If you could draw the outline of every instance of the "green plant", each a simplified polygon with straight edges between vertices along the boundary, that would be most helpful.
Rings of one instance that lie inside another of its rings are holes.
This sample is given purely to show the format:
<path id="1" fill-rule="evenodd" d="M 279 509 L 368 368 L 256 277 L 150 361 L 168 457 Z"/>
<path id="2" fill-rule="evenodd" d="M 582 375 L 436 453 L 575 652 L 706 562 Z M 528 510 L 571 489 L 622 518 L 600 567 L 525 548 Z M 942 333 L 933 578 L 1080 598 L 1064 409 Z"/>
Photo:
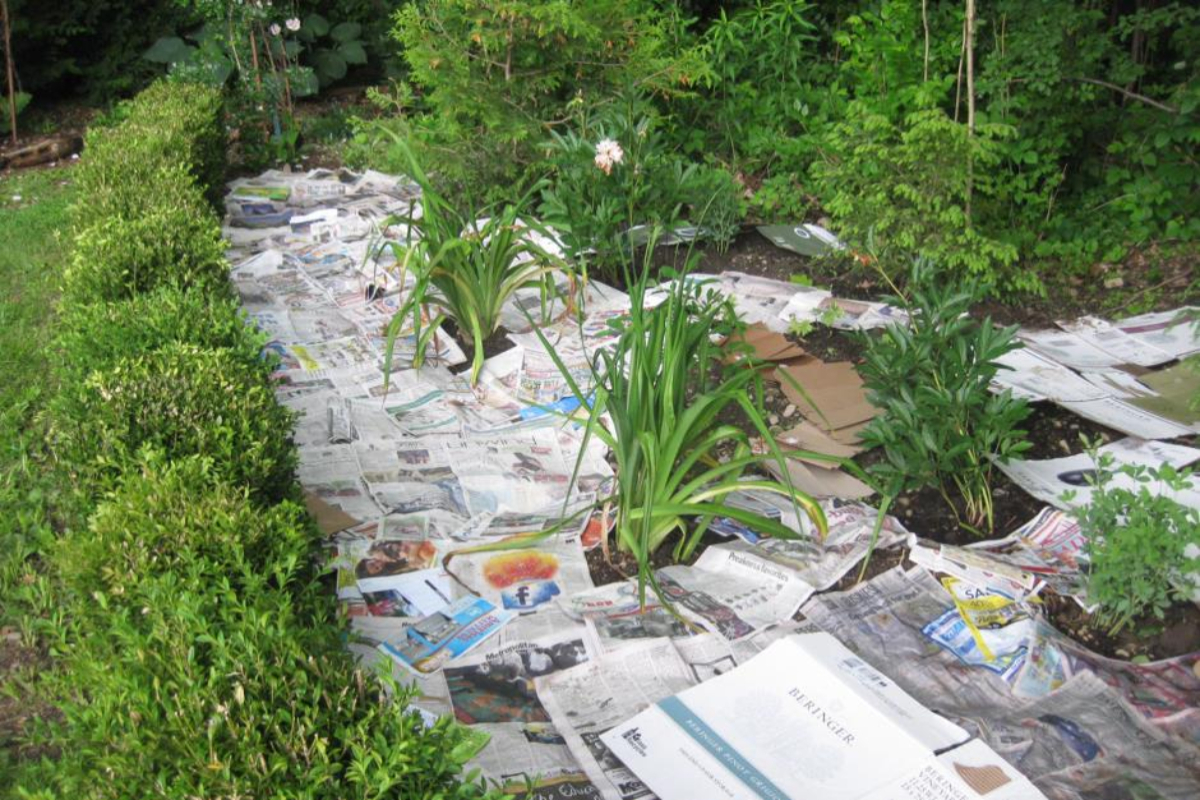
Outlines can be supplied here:
<path id="1" fill-rule="evenodd" d="M 113 124 L 90 128 L 86 137 L 84 155 L 74 176 L 82 190 L 76 213 L 77 224 L 140 211 L 170 200 L 172 193 L 190 191 L 183 186 L 194 181 L 211 205 L 210 214 L 223 207 L 226 137 L 224 124 L 224 103 L 219 89 L 160 81 L 134 100 L 123 104 L 111 115 Z M 179 171 L 194 180 L 180 180 Z"/>
<path id="2" fill-rule="evenodd" d="M 271 501 L 290 495 L 296 459 L 290 440 L 292 414 L 278 405 L 264 367 L 249 366 L 230 350 L 207 350 L 184 344 L 170 344 L 152 351 L 124 358 L 106 369 L 94 371 L 81 385 L 65 387 L 53 406 L 57 454 L 77 470 L 87 487 L 103 486 L 118 478 L 145 444 L 160 447 L 173 459 L 200 453 L 212 459 L 218 472 L 234 484 L 247 487 L 258 500 Z"/>
<path id="3" fill-rule="evenodd" d="M 448 317 L 458 325 L 459 338 L 474 345 L 470 382 L 476 382 L 485 357 L 484 342 L 497 329 L 502 306 L 520 288 L 539 283 L 546 286 L 552 272 L 563 264 L 536 245 L 529 236 L 537 227 L 521 218 L 519 206 L 511 205 L 478 214 L 463 214 L 435 191 L 422 169 L 413 158 L 409 173 L 422 187 L 420 219 L 405 219 L 409 233 L 404 242 L 386 242 L 399 264 L 401 284 L 410 270 L 416 281 L 388 326 L 385 363 L 390 364 L 395 340 L 405 326 L 411 326 L 417 345 L 414 366 L 422 365 L 425 347 Z"/>
<path id="4" fill-rule="evenodd" d="M 885 263 L 905 263 L 915 255 L 929 257 L 945 268 L 999 288 L 1031 290 L 1040 286 L 1034 274 L 1013 269 L 1017 256 L 1016 247 L 980 227 L 978 208 L 993 197 L 990 172 L 1000 161 L 996 143 L 1011 135 L 1011 129 L 998 125 L 980 125 L 974 135 L 939 110 L 916 112 L 899 125 L 859 104 L 851 104 L 850 118 L 830 129 L 824 150 L 824 159 L 813 166 L 817 192 L 824 207 L 838 224 L 839 237 L 862 248 L 869 238 L 885 254 Z"/>
<path id="5" fill-rule="evenodd" d="M 605 499 L 616 507 L 616 546 L 636 559 L 641 597 L 648 585 L 659 593 L 651 558 L 674 534 L 679 534 L 671 553 L 677 561 L 691 558 L 714 516 L 731 517 L 771 537 L 796 538 L 796 533 L 778 522 L 724 503 L 725 496 L 742 489 L 759 489 L 787 496 L 812 519 L 822 536 L 827 524 L 820 506 L 811 498 L 778 481 L 743 477 L 748 468 L 774 458 L 787 475 L 784 459 L 751 397 L 751 390 L 761 397 L 761 365 L 748 358 L 722 365 L 725 352 L 711 343 L 713 331 L 730 330 L 735 318 L 729 301 L 682 276 L 674 278 L 663 302 L 652 309 L 643 308 L 649 270 L 647 263 L 639 278 L 630 280 L 631 311 L 621 325 L 617 344 L 596 354 L 590 377 L 594 385 L 584 436 L 585 442 L 595 435 L 610 449 L 616 464 L 615 495 Z M 721 420 L 722 414 L 736 406 L 769 445 L 769 455 L 753 455 L 746 432 Z M 549 343 L 538 333 L 574 394 L 581 399 L 588 397 Z"/>
<path id="6" fill-rule="evenodd" d="M 619 91 L 638 91 L 647 95 L 668 96 L 685 91 L 706 72 L 703 63 L 685 43 L 682 18 L 670 5 L 640 0 L 596 0 L 586 3 L 540 0 L 498 4 L 485 0 L 431 0 L 404 4 L 396 12 L 393 36 L 401 45 L 409 70 L 407 79 L 417 90 L 422 102 L 411 109 L 405 125 L 423 160 L 460 177 L 476 196 L 489 196 L 490 191 L 527 183 L 527 172 L 540 162 L 539 147 L 548 134 L 571 120 L 568 105 L 580 96 L 586 104 L 601 104 Z"/>
<path id="7" fill-rule="evenodd" d="M 589 115 L 581 102 L 576 103 L 577 119 L 575 127 L 563 133 L 553 132 L 547 146 L 551 174 L 541 193 L 541 214 L 561 234 L 568 256 L 579 263 L 591 262 L 601 276 L 611 278 L 619 275 L 621 267 L 629 259 L 632 249 L 645 241 L 632 241 L 628 230 L 637 225 L 669 229 L 682 220 L 685 204 L 690 200 L 707 203 L 712 197 L 702 195 L 695 184 L 696 168 L 666 149 L 666 142 L 657 128 L 658 121 L 641 99 L 628 96 L 595 117 Z"/>
<path id="8" fill-rule="evenodd" d="M 1085 551 L 1089 565 L 1086 577 L 1087 599 L 1099 605 L 1094 618 L 1114 635 L 1133 621 L 1150 615 L 1161 621 L 1172 604 L 1189 599 L 1194 589 L 1191 583 L 1200 567 L 1200 511 L 1183 505 L 1163 492 L 1179 492 L 1192 487 L 1192 476 L 1165 464 L 1156 469 L 1128 463 L 1113 469 L 1113 456 L 1091 452 L 1097 467 L 1090 500 L 1074 510 L 1086 542 Z"/>
<path id="9" fill-rule="evenodd" d="M 144 452 L 115 493 L 99 507 L 86 528 L 62 540 L 51 558 L 66 586 L 72 624 L 64 667 L 54 684 L 64 721 L 49 736 L 63 753 L 44 789 L 96 800 L 136 796 L 221 797 L 278 795 L 313 798 L 368 797 L 441 797 L 458 800 L 486 794 L 470 777 L 460 786 L 461 765 L 453 753 L 460 736 L 447 719 L 427 730 L 417 715 L 404 711 L 413 691 L 357 668 L 343 644 L 333 599 L 316 578 L 311 555 L 317 536 L 301 505 L 286 502 L 266 510 L 251 503 L 245 490 L 226 485 L 217 465 L 202 456 L 169 461 L 160 453 Z"/>
<path id="10" fill-rule="evenodd" d="M 754 172 L 778 158 L 779 140 L 799 134 L 809 121 L 810 106 L 815 94 L 812 81 L 817 64 L 816 25 L 809 19 L 814 7 L 804 0 L 756 0 L 727 14 L 724 7 L 701 36 L 699 51 L 710 71 L 706 82 L 710 92 L 683 105 L 690 105 L 696 140 L 688 150 L 709 152 L 716 146 L 740 169 Z"/>
<path id="11" fill-rule="evenodd" d="M 367 64 L 367 55 L 362 38 L 363 27 L 359 22 L 345 21 L 333 25 L 322 15 L 314 13 L 305 17 L 298 31 L 298 38 L 309 46 L 303 51 L 322 88 L 345 77 L 349 66 Z"/>
<path id="12" fill-rule="evenodd" d="M 812 200 L 804 193 L 794 174 L 786 173 L 771 176 L 765 179 L 754 193 L 749 203 L 751 214 L 761 221 L 768 223 L 792 223 L 805 219 L 812 205 Z"/>
<path id="13" fill-rule="evenodd" d="M 121 301 L 108 302 L 66 303 L 60 315 L 56 328 L 55 350 L 62 355 L 53 366 L 63 385 L 81 382 L 93 371 L 107 369 L 123 358 L 141 355 L 171 344 L 188 344 L 207 349 L 227 349 L 235 359 L 249 366 L 261 367 L 262 350 L 268 339 L 242 317 L 236 300 L 204 291 L 167 286 Z"/>
<path id="14" fill-rule="evenodd" d="M 182 182 L 175 197 L 166 197 L 170 190 L 164 186 L 159 197 L 162 203 L 129 217 L 117 216 L 93 222 L 78 232 L 70 260 L 63 274 L 63 289 L 67 304 L 74 304 L 123 300 L 164 286 L 192 288 L 218 295 L 230 295 L 228 271 L 219 227 L 188 182 Z M 175 178 L 186 180 L 176 172 Z"/>
<path id="15" fill-rule="evenodd" d="M 225 125 L 225 101 L 222 91 L 218 88 L 192 83 L 160 80 L 152 84 L 130 101 L 122 132 L 128 146 L 130 138 L 142 135 L 166 135 L 179 145 L 178 160 L 187 165 L 215 208 L 222 211 L 225 186 L 227 135 Z"/>
<path id="16" fill-rule="evenodd" d="M 706 238 L 713 243 L 719 253 L 725 253 L 741 231 L 741 222 L 745 215 L 740 186 L 735 177 L 722 167 L 705 166 L 698 169 L 688 182 L 688 220 L 702 229 Z"/>
<path id="17" fill-rule="evenodd" d="M 329 23 L 319 15 L 311 15 L 309 21 L 319 32 L 306 32 L 300 19 L 267 3 L 233 0 L 175 0 L 205 20 L 205 24 L 187 36 L 194 45 L 175 35 L 161 38 L 143 55 L 146 59 L 167 65 L 170 77 L 176 80 L 221 88 L 233 77 L 230 108 L 245 159 L 254 164 L 271 155 L 289 160 L 295 156 L 298 129 L 294 116 L 294 99 L 316 93 L 322 82 L 315 70 L 298 62 L 305 45 L 330 32 Z M 345 37 L 344 48 L 316 50 L 315 61 L 325 78 L 339 65 L 344 76 L 346 60 L 366 58 L 353 23 L 344 23 L 337 34 Z"/>
<path id="18" fill-rule="evenodd" d="M 891 495 L 934 486 L 965 529 L 978 534 L 991 533 L 994 521 L 991 482 L 994 460 L 1014 458 L 1029 447 L 1017 425 L 1030 413 L 1026 403 L 1007 392 L 991 393 L 988 385 L 1001 368 L 995 359 L 1021 346 L 1014 338 L 1016 327 L 996 328 L 989 317 L 980 323 L 966 315 L 979 293 L 978 282 L 955 285 L 928 260 L 914 261 L 907 297 L 892 297 L 887 300 L 908 310 L 910 325 L 893 324 L 876 337 L 865 337 L 864 361 L 860 367 L 870 401 L 881 413 L 859 434 L 865 445 L 882 447 L 884 457 L 870 469 Z"/>

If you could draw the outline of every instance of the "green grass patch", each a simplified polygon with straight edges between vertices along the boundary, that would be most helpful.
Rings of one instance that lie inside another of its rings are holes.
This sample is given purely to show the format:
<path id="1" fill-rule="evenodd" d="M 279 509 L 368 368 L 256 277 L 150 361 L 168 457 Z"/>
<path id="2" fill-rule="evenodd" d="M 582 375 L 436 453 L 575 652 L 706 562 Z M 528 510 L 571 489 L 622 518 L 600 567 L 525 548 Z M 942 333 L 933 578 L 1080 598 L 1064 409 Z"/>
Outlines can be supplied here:
<path id="1" fill-rule="evenodd" d="M 41 438 L 38 414 L 53 390 L 49 377 L 52 355 L 48 349 L 52 336 L 52 323 L 61 270 L 69 240 L 65 233 L 72 194 L 70 169 L 29 171 L 0 178 L 0 373 L 5 377 L 0 383 L 0 625 L 17 625 L 25 605 L 17 595 L 25 595 L 31 579 L 25 566 L 34 538 L 44 526 L 46 495 L 42 470 L 35 462 Z"/>
<path id="2" fill-rule="evenodd" d="M 40 631 L 50 628 L 56 611 L 48 579 L 39 568 L 38 556 L 53 536 L 47 507 L 54 496 L 41 455 L 44 429 L 39 414 L 54 390 L 50 378 L 52 325 L 60 275 L 69 241 L 65 234 L 72 195 L 70 168 L 26 172 L 0 177 L 0 372 L 4 377 L 0 382 L 0 627 L 20 634 L 18 642 L 6 642 L 0 658 L 0 707 L 7 698 L 9 711 L 28 708 L 38 670 L 29 662 Z M 14 727 L 0 718 L 0 775 L 19 776 L 24 765 L 18 764 Z M 17 781 L 0 780 L 0 798 L 11 797 Z"/>

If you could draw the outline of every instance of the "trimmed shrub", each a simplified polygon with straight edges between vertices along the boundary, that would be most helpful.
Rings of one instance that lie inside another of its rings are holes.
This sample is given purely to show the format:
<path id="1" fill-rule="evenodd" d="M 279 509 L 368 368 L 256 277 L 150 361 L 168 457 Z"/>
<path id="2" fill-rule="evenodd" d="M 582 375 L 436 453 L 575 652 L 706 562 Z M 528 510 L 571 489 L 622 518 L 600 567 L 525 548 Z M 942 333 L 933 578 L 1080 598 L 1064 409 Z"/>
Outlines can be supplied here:
<path id="1" fill-rule="evenodd" d="M 239 312 L 237 300 L 198 290 L 184 290 L 174 286 L 168 286 L 118 302 L 68 305 L 59 319 L 56 346 L 61 356 L 55 368 L 64 384 L 81 382 L 93 371 L 107 369 L 122 358 L 145 354 L 170 344 L 190 344 L 207 349 L 228 349 L 237 360 L 247 365 L 264 364 L 261 354 L 268 337 L 247 323 Z"/>
<path id="2" fill-rule="evenodd" d="M 188 82 L 159 80 L 133 98 L 126 125 L 148 131 L 169 132 L 180 145 L 182 162 L 186 163 L 214 209 L 220 209 L 224 193 L 227 147 L 227 138 L 224 117 L 224 98 L 219 88 Z"/>
<path id="3" fill-rule="evenodd" d="M 54 406 L 58 454 L 65 463 L 77 469 L 84 483 L 101 489 L 126 469 L 142 446 L 162 448 L 170 459 L 202 454 L 212 459 L 215 471 L 231 483 L 247 487 L 254 499 L 268 502 L 292 495 L 296 457 L 290 438 L 293 416 L 277 403 L 265 371 L 247 364 L 230 350 L 208 350 L 190 345 L 170 344 L 154 351 L 121 359 L 111 367 L 93 372 L 81 385 L 64 387 Z"/>
<path id="4" fill-rule="evenodd" d="M 131 217 L 156 207 L 189 189 L 201 199 L 200 205 L 213 218 L 222 208 L 226 145 L 220 92 L 205 87 L 159 82 L 129 103 L 123 111 L 123 120 L 115 126 L 89 129 L 83 158 L 76 172 L 79 200 L 73 211 L 77 227 L 85 227 L 97 221 L 117 216 Z"/>
<path id="5" fill-rule="evenodd" d="M 192 287 L 229 295 L 228 269 L 218 223 L 203 210 L 203 203 L 191 186 L 181 183 L 179 193 L 156 207 L 128 216 L 118 215 L 96 221 L 78 232 L 70 263 L 64 275 L 64 301 L 69 304 L 122 300 L 162 286 Z"/>
<path id="6" fill-rule="evenodd" d="M 196 566 L 213 572 L 221 570 L 221 581 L 240 591 L 277 591 L 269 585 L 271 570 L 281 564 L 302 565 L 316 541 L 302 505 L 286 501 L 264 509 L 250 502 L 248 488 L 228 484 L 214 459 L 198 455 L 170 461 L 162 449 L 146 448 L 136 455 L 116 492 L 96 509 L 85 530 L 60 540 L 54 559 L 55 569 L 78 598 L 92 598 L 96 591 L 108 595 L 103 610 L 91 604 L 85 616 L 96 610 L 95 622 L 102 625 L 107 614 L 132 604 L 141 609 L 136 587 L 149 579 L 171 575 L 181 576 Z"/>
<path id="7" fill-rule="evenodd" d="M 218 223 L 217 214 L 205 199 L 204 191 L 195 181 L 186 163 L 167 158 L 153 146 L 144 146 L 147 138 L 165 138 L 160 135 L 135 132 L 119 125 L 115 128 L 89 132 L 83 158 L 74 172 L 78 198 L 72 208 L 73 227 L 76 233 L 95 224 L 118 218 L 137 218 L 150 211 L 171 206 L 182 206 L 191 210 L 198 216 Z"/>
<path id="8" fill-rule="evenodd" d="M 224 485 L 213 461 L 194 457 L 169 463 L 161 453 L 145 454 L 120 487 L 97 511 L 87 528 L 63 543 L 53 558 L 66 577 L 79 640 L 67 651 L 65 669 L 59 671 L 62 755 L 54 776 L 56 795 L 99 799 L 137 797 L 472 798 L 484 794 L 476 785 L 455 783 L 461 768 L 451 754 L 460 737 L 448 719 L 427 730 L 418 717 L 389 702 L 382 681 L 357 669 L 343 645 L 331 595 L 313 578 L 308 554 L 315 535 L 300 506 L 287 502 L 266 511 L 255 507 L 243 491 Z M 401 705 L 410 696 L 393 685 Z"/>

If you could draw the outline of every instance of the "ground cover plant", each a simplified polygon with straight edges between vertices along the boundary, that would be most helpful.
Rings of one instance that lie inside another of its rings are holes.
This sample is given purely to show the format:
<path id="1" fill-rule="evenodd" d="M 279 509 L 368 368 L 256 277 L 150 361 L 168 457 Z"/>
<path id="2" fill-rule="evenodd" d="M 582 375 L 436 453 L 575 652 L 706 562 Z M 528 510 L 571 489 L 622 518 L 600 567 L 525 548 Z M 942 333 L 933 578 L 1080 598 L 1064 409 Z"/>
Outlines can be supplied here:
<path id="1" fill-rule="evenodd" d="M 995 359 L 1021 346 L 1015 339 L 1016 326 L 997 328 L 989 317 L 979 323 L 966 314 L 978 297 L 978 285 L 953 286 L 931 261 L 917 261 L 908 285 L 908 296 L 890 299 L 909 313 L 910 325 L 888 325 L 880 336 L 868 339 L 860 368 L 871 402 L 883 411 L 860 434 L 865 445 L 881 447 L 884 457 L 872 469 L 879 481 L 890 488 L 890 495 L 931 486 L 936 488 L 964 528 L 983 536 L 993 533 L 994 516 L 991 489 L 995 460 L 1016 458 L 1030 446 L 1018 425 L 1030 413 L 1026 403 L 1007 391 L 991 393 L 989 383 L 1002 367 Z"/>
<path id="2" fill-rule="evenodd" d="M 869 239 L 897 279 L 913 255 L 928 256 L 961 275 L 973 275 L 1006 297 L 1046 292 L 1046 286 L 1157 241 L 1193 239 L 1198 168 L 1190 154 L 1197 140 L 1197 64 L 1188 56 L 1200 39 L 1200 14 L 1184 2 L 1114 7 L 1111 14 L 1081 0 L 1009 0 L 980 6 L 947 0 L 833 3 L 796 0 L 748 0 L 716 4 L 601 3 L 582 10 L 550 2 L 518 3 L 492 19 L 477 2 L 408 4 L 397 15 L 396 36 L 410 71 L 377 113 L 360 116 L 354 159 L 399 171 L 404 163 L 380 132 L 399 134 L 439 166 L 436 178 L 469 195 L 513 198 L 546 174 L 569 176 L 573 135 L 593 145 L 599 140 L 579 122 L 600 120 L 635 96 L 659 119 L 663 154 L 687 165 L 716 165 L 738 179 L 748 209 L 768 223 L 824 212 L 851 246 L 865 251 Z M 550 162 L 541 157 L 540 142 L 556 142 Z M 593 221 L 570 213 L 580 224 L 606 224 L 603 212 Z M 575 202 L 565 187 L 559 205 Z"/>
<path id="3" fill-rule="evenodd" d="M 204 349 L 225 351 L 232 360 L 253 368 L 262 360 L 266 339 L 248 326 L 236 301 L 225 293 L 167 286 L 134 295 L 128 299 L 105 303 L 66 303 L 58 321 L 54 345 L 58 352 L 71 355 L 54 364 L 54 370 L 64 385 L 81 385 L 91 372 L 107 370 L 123 358 L 139 356 L 172 344 L 190 345 Z"/>
<path id="4" fill-rule="evenodd" d="M 1186 601 L 1192 594 L 1191 582 L 1200 565 L 1200 512 L 1160 493 L 1161 488 L 1178 491 L 1194 486 L 1194 476 L 1166 465 L 1154 470 L 1141 465 L 1116 465 L 1112 456 L 1092 454 L 1097 464 L 1090 497 L 1078 510 L 1080 528 L 1087 537 L 1086 555 L 1090 564 L 1085 584 L 1088 600 L 1100 605 L 1095 620 L 1113 634 L 1134 623 L 1163 619 L 1166 611 L 1178 601 Z M 1124 485 L 1116 481 L 1117 476 L 1127 479 Z"/>
<path id="5" fill-rule="evenodd" d="M 165 344 L 152 352 L 120 359 L 107 368 L 93 370 L 80 385 L 65 387 L 54 409 L 61 421 L 56 427 L 56 449 L 75 468 L 84 484 L 95 491 L 125 473 L 141 447 L 151 445 L 165 450 L 170 458 L 205 454 L 214 462 L 216 471 L 234 484 L 250 486 L 256 498 L 270 503 L 293 494 L 295 454 L 287 436 L 293 417 L 276 403 L 271 383 L 261 365 L 249 366 L 229 352 L 219 349 L 208 350 L 186 344 Z"/>
<path id="6" fill-rule="evenodd" d="M 22 738 L 36 725 L 36 719 L 54 710 L 34 697 L 35 687 L 48 666 L 37 654 L 42 615 L 52 620 L 59 609 L 47 576 L 37 569 L 38 555 L 55 537 L 50 522 L 56 487 L 47 478 L 41 451 L 44 429 L 38 415 L 55 388 L 50 373 L 53 309 L 56 293 L 55 267 L 63 259 L 68 241 L 54 232 L 67 226 L 73 188 L 68 175 L 59 170 L 21 173 L 0 177 L 0 341 L 5 379 L 0 382 L 0 626 L 19 635 L 0 644 L 0 775 L 14 776 L 28 751 Z M 15 796 L 15 788 L 0 783 L 0 798 Z"/>
<path id="7" fill-rule="evenodd" d="M 685 201 L 696 168 L 666 150 L 659 120 L 647 114 L 648 106 L 634 98 L 624 98 L 591 118 L 583 112 L 570 130 L 552 133 L 546 149 L 550 176 L 541 192 L 541 210 L 544 218 L 561 236 L 568 256 L 584 266 L 591 265 L 590 273 L 606 280 L 619 280 L 623 266 L 628 263 L 638 242 L 631 241 L 630 229 L 637 225 L 669 229 L 682 219 Z"/>

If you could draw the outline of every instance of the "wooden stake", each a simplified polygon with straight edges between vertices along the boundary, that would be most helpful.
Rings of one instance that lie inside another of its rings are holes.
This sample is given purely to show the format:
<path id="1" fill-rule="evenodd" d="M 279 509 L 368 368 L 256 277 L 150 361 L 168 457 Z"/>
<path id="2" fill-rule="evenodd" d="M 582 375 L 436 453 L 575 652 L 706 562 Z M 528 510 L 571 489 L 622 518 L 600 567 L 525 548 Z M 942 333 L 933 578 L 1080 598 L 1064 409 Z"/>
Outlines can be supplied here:
<path id="1" fill-rule="evenodd" d="M 973 193 L 973 159 L 972 142 L 975 131 L 974 63 L 973 58 L 975 23 L 975 0 L 966 0 L 966 40 L 965 38 L 968 117 L 967 121 L 969 147 L 967 156 L 968 164 L 965 210 L 967 226 L 971 226 L 972 197 Z"/>
<path id="2" fill-rule="evenodd" d="M 972 135 L 975 130 L 975 103 L 974 80 L 974 63 L 973 56 L 975 29 L 975 0 L 966 0 L 966 68 L 968 115 L 968 130 Z"/>
<path id="3" fill-rule="evenodd" d="M 960 106 L 966 43 L 967 33 L 966 21 L 964 20 L 962 36 L 962 40 L 960 46 L 960 58 L 957 71 L 955 100 L 954 107 L 954 122 L 958 123 Z"/>
<path id="4" fill-rule="evenodd" d="M 7 81 L 10 122 L 10 133 L 12 145 L 17 145 L 18 139 L 16 97 L 15 68 L 11 48 L 11 27 L 7 0 L 0 0 L 0 15 L 2 15 Z"/>

